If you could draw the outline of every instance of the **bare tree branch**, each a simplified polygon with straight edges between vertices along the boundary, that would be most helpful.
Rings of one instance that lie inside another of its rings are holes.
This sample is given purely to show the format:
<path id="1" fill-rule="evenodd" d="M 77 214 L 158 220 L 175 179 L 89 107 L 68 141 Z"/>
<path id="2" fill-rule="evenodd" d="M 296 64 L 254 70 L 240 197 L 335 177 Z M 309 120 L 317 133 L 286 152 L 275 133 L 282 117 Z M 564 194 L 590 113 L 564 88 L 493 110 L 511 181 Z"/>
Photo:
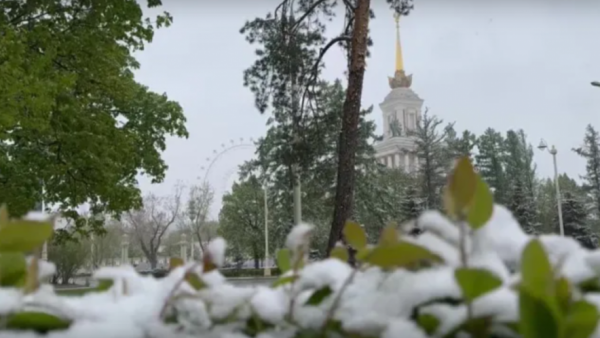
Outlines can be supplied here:
<path id="1" fill-rule="evenodd" d="M 125 225 L 130 231 L 135 241 L 139 243 L 140 247 L 150 264 L 152 268 L 155 268 L 158 261 L 158 254 L 161 248 L 162 239 L 165 234 L 179 218 L 181 213 L 181 198 L 184 187 L 178 183 L 171 195 L 162 197 L 151 194 L 147 195 L 144 199 L 144 206 L 139 210 L 133 210 L 126 213 L 124 217 Z"/>

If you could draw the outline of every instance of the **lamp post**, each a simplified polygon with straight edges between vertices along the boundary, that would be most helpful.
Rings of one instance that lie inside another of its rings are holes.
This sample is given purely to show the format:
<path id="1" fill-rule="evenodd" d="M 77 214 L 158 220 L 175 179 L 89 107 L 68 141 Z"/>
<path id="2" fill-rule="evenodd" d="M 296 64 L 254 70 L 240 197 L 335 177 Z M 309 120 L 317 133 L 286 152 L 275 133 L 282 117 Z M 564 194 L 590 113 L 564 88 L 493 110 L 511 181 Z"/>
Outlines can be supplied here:
<path id="1" fill-rule="evenodd" d="M 264 228 L 265 234 L 265 255 L 264 272 L 264 276 L 271 276 L 271 270 L 269 264 L 269 240 L 268 217 L 268 187 L 266 181 L 264 184 L 264 224 L 265 230 Z"/>
<path id="2" fill-rule="evenodd" d="M 595 81 L 591 82 L 591 85 L 593 86 L 600 87 L 600 81 Z"/>
<path id="3" fill-rule="evenodd" d="M 129 238 L 128 234 L 124 233 L 122 237 L 121 248 L 121 260 L 120 265 L 125 265 L 129 263 L 128 250 L 129 252 Z"/>
<path id="4" fill-rule="evenodd" d="M 549 153 L 553 156 L 554 173 L 554 177 L 556 190 L 557 208 L 558 212 L 559 224 L 560 235 L 564 237 L 564 227 L 562 215 L 562 205 L 560 189 L 558 174 L 557 165 L 557 158 L 556 160 L 557 150 L 553 144 L 549 150 L 546 142 L 542 139 L 539 144 L 538 149 L 543 150 L 541 151 L 548 149 Z"/>

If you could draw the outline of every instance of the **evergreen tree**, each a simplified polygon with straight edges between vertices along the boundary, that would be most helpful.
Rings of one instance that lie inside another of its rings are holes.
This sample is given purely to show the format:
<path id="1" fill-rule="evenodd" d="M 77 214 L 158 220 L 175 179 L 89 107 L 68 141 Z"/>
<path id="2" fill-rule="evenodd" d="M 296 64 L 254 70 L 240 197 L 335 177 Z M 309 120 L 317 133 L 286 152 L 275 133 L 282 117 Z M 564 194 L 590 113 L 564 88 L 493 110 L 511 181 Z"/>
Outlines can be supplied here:
<path id="1" fill-rule="evenodd" d="M 562 212 L 565 235 L 572 237 L 579 241 L 585 248 L 594 249 L 598 246 L 598 236 L 590 228 L 587 224 L 587 213 L 585 209 L 584 203 L 570 192 L 563 193 L 562 208 Z M 558 220 L 554 223 L 558 225 Z M 556 229 L 557 233 L 560 229 Z"/>
<path id="2" fill-rule="evenodd" d="M 586 174 L 582 177 L 584 180 L 584 188 L 588 194 L 594 209 L 594 214 L 597 220 L 600 218 L 600 134 L 590 125 L 588 125 L 586 131 L 583 144 L 581 147 L 573 149 L 575 152 L 586 160 Z"/>
<path id="3" fill-rule="evenodd" d="M 473 155 L 473 151 L 476 145 L 476 136 L 472 133 L 466 130 L 459 136 L 454 127 L 454 124 L 449 124 L 446 128 L 446 140 L 447 154 L 449 158 L 449 163 L 452 164 L 454 159 L 465 156 L 469 157 L 471 159 Z"/>
<path id="4" fill-rule="evenodd" d="M 506 197 L 506 175 L 504 170 L 503 161 L 504 138 L 500 133 L 489 127 L 477 140 L 478 153 L 475 156 L 475 165 L 482 178 L 490 187 L 494 193 L 496 203 L 505 205 L 507 200 Z"/>
<path id="5" fill-rule="evenodd" d="M 401 199 L 400 205 L 401 223 L 416 219 L 423 210 L 423 204 L 418 192 L 414 184 L 410 184 L 406 186 L 406 187 L 403 195 Z"/>
<path id="6" fill-rule="evenodd" d="M 510 130 L 506 133 L 505 146 L 504 166 L 506 174 L 509 179 L 506 182 L 507 206 L 513 213 L 515 217 L 527 233 L 533 234 L 538 232 L 537 216 L 535 204 L 532 178 L 535 174 L 535 168 L 532 167 L 532 162 L 530 149 L 526 143 L 523 133 Z"/>
<path id="7" fill-rule="evenodd" d="M 447 129 L 441 133 L 437 130 L 443 121 L 434 116 L 429 116 L 426 110 L 421 119 L 419 119 L 415 133 L 416 150 L 419 163 L 417 172 L 420 185 L 419 189 L 427 208 L 438 208 L 440 205 L 441 190 L 445 183 L 446 174 L 448 166 L 448 158 L 445 152 L 445 138 L 447 134 Z"/>
<path id="8" fill-rule="evenodd" d="M 540 233 L 554 233 L 558 231 L 557 224 L 558 217 L 557 212 L 556 186 L 554 180 L 549 178 L 544 179 L 537 179 L 535 185 L 535 197 L 537 209 L 539 229 Z M 583 202 L 585 207 L 587 197 L 585 191 L 576 181 L 565 174 L 561 174 L 559 177 L 559 182 L 561 194 L 569 193 L 578 200 Z"/>

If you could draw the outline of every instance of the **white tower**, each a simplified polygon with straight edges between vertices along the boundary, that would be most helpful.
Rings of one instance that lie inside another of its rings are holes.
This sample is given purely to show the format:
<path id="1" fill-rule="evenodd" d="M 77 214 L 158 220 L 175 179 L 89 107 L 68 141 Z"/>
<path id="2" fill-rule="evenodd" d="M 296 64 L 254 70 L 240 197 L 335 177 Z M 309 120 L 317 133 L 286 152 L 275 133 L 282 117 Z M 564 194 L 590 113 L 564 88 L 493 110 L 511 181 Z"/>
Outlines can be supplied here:
<path id="1" fill-rule="evenodd" d="M 412 75 L 406 75 L 404 69 L 399 30 L 399 16 L 396 14 L 396 31 L 397 35 L 396 44 L 396 68 L 394 76 L 389 78 L 389 83 L 391 91 L 380 105 L 383 114 L 384 128 L 384 139 L 375 146 L 376 153 L 376 158 L 383 164 L 390 168 L 396 168 L 404 170 L 408 172 L 413 172 L 417 169 L 418 161 L 415 151 L 416 150 L 414 132 L 417 126 L 417 122 L 421 116 L 423 101 L 410 87 L 412 83 Z"/>

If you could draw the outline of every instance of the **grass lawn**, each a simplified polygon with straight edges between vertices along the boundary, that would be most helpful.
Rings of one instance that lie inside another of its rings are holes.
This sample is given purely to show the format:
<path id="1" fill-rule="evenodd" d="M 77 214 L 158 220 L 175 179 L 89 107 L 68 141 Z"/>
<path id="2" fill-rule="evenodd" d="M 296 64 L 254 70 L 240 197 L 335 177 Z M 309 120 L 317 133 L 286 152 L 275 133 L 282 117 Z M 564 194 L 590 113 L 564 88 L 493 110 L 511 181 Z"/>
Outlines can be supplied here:
<path id="1" fill-rule="evenodd" d="M 55 289 L 56 294 L 60 295 L 69 296 L 78 296 L 82 295 L 92 289 L 91 287 L 85 287 L 85 288 L 65 289 Z"/>

